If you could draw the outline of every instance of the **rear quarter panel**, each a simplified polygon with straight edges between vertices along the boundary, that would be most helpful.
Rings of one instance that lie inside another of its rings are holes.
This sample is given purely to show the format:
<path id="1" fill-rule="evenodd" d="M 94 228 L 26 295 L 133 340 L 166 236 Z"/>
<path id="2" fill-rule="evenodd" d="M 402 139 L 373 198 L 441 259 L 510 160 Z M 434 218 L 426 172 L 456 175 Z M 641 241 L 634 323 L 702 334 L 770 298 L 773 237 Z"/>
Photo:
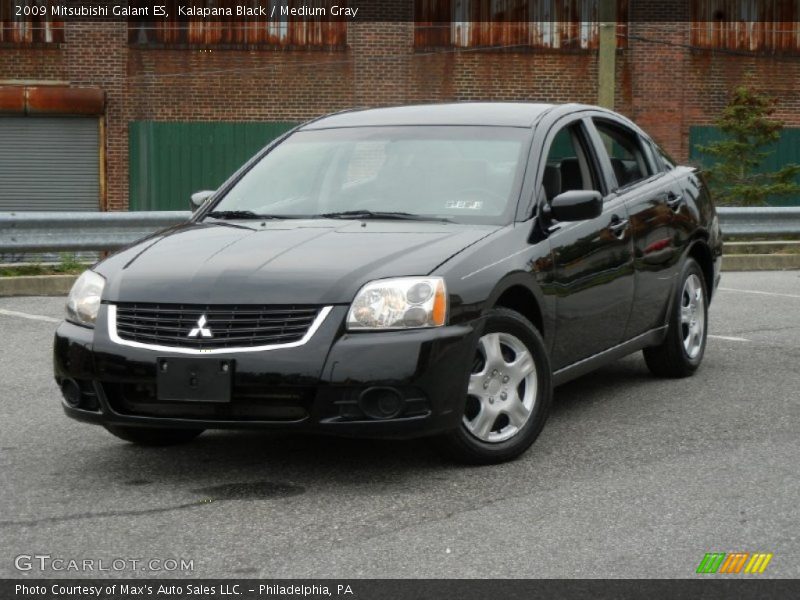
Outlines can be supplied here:
<path id="1" fill-rule="evenodd" d="M 712 297 L 720 276 L 722 256 L 722 235 L 718 216 L 706 178 L 700 169 L 692 167 L 677 167 L 674 174 L 682 189 L 687 202 L 687 207 L 691 214 L 691 220 L 681 221 L 682 229 L 680 233 L 686 236 L 686 246 L 684 254 L 689 251 L 693 243 L 701 242 L 706 245 L 711 255 L 712 262 L 710 275 L 712 280 L 708 293 Z"/>

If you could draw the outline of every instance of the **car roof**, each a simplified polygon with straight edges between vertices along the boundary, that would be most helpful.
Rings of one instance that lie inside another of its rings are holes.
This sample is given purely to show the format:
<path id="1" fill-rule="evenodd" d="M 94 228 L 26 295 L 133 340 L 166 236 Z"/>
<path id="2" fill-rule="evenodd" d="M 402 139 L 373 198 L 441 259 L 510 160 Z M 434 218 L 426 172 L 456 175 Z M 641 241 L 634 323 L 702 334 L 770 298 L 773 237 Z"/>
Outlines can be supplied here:
<path id="1" fill-rule="evenodd" d="M 571 107 L 576 110 L 589 107 L 577 104 L 562 105 L 538 103 L 488 102 L 464 102 L 460 103 L 417 105 L 346 111 L 319 118 L 305 125 L 300 129 L 307 130 L 352 127 L 379 126 L 435 125 L 497 126 L 530 128 L 545 113 L 557 107 Z"/>

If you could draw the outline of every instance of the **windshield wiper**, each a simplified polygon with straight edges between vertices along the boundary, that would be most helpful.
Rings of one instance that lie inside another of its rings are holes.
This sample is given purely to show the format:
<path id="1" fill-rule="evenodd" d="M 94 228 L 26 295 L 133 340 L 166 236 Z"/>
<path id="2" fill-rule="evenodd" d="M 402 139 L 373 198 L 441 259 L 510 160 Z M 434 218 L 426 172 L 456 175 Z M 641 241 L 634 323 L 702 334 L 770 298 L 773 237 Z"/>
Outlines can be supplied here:
<path id="1" fill-rule="evenodd" d="M 450 219 L 439 217 L 415 214 L 406 212 L 395 211 L 348 210 L 348 211 L 322 213 L 316 216 L 321 218 L 342 219 L 393 219 L 402 220 L 431 221 L 452 222 Z"/>
<path id="2" fill-rule="evenodd" d="M 275 219 L 281 219 L 300 218 L 299 214 L 297 215 L 258 214 L 248 210 L 228 210 L 224 211 L 213 211 L 204 216 L 223 220 L 234 219 L 250 219 L 254 220 Z"/>

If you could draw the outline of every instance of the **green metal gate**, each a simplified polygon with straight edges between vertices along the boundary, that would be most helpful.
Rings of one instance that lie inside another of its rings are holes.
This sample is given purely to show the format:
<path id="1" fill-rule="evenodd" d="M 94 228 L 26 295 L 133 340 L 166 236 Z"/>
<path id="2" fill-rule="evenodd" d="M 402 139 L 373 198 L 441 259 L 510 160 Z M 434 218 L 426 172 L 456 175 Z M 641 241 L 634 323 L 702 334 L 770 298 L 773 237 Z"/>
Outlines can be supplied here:
<path id="1" fill-rule="evenodd" d="M 297 124 L 287 122 L 170 122 L 138 121 L 129 124 L 129 210 L 188 210 L 190 193 L 206 189 L 215 189 L 245 162 L 268 143 Z"/>
<path id="2" fill-rule="evenodd" d="M 771 147 L 765 148 L 764 151 L 770 153 L 765 159 L 761 169 L 762 173 L 775 171 L 787 164 L 800 164 L 800 128 L 787 128 L 782 131 L 779 141 Z M 716 128 L 709 126 L 692 126 L 690 130 L 690 159 L 694 162 L 711 165 L 714 160 L 697 150 L 696 145 L 707 145 L 712 142 L 719 141 L 725 136 Z M 794 206 L 800 206 L 800 197 L 781 197 L 769 202 L 771 205 Z"/>

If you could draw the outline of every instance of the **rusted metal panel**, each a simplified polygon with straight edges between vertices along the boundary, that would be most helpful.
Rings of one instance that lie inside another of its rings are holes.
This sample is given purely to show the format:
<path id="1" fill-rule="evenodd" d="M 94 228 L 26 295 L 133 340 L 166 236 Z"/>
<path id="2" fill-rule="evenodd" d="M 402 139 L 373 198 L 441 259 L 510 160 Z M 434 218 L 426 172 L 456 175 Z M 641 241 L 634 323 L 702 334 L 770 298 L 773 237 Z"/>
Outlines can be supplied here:
<path id="1" fill-rule="evenodd" d="M 276 15 L 274 19 L 249 17 L 235 18 L 237 6 L 255 8 L 269 6 L 264 0 L 203 0 L 194 2 L 192 6 L 199 8 L 231 9 L 234 17 L 178 16 L 178 6 L 186 6 L 185 0 L 163 0 L 170 19 L 154 21 L 134 18 L 129 19 L 129 43 L 141 45 L 194 46 L 255 46 L 345 47 L 347 40 L 347 23 L 342 20 L 335 20 L 330 17 L 296 17 Z M 313 8 L 330 6 L 328 0 L 290 0 L 275 5 L 280 6 Z M 148 4 L 147 0 L 131 0 L 132 6 L 138 2 Z M 347 5 L 343 0 L 340 5 Z"/>
<path id="2" fill-rule="evenodd" d="M 37 43 L 64 43 L 64 22 L 47 17 L 52 0 L 21 0 L 17 2 L 0 1 L 0 43 L 22 44 Z M 16 16 L 17 4 L 23 7 L 40 7 L 46 11 L 45 15 L 29 15 Z"/>
<path id="3" fill-rule="evenodd" d="M 17 114 L 24 113 L 25 109 L 25 88 L 20 86 L 0 86 L 0 114 Z"/>
<path id="4" fill-rule="evenodd" d="M 451 5 L 449 1 L 435 0 L 415 0 L 415 46 L 420 47 L 430 46 L 434 47 L 449 46 L 451 42 L 451 27 L 449 22 L 452 17 Z"/>
<path id="5" fill-rule="evenodd" d="M 756 1 L 734 0 L 693 0 L 692 5 L 691 44 L 699 48 L 732 50 L 750 52 L 779 52 L 794 53 L 800 50 L 800 0 L 760 0 Z"/>
<path id="6" fill-rule="evenodd" d="M 0 113 L 9 114 L 50 115 L 102 115 L 105 107 L 105 93 L 100 88 L 77 88 L 61 86 L 26 87 L 22 86 L 0 86 Z"/>
<path id="7" fill-rule="evenodd" d="M 98 115 L 103 113 L 105 105 L 105 92 L 98 88 L 79 88 L 55 86 L 49 87 L 27 87 L 26 110 L 28 114 Z"/>
<path id="8" fill-rule="evenodd" d="M 597 49 L 599 42 L 599 0 L 415 0 L 415 46 L 420 47 L 439 47 L 444 46 L 510 48 L 522 47 L 564 49 Z M 627 30 L 628 0 L 617 0 L 618 46 L 624 48 Z"/>

